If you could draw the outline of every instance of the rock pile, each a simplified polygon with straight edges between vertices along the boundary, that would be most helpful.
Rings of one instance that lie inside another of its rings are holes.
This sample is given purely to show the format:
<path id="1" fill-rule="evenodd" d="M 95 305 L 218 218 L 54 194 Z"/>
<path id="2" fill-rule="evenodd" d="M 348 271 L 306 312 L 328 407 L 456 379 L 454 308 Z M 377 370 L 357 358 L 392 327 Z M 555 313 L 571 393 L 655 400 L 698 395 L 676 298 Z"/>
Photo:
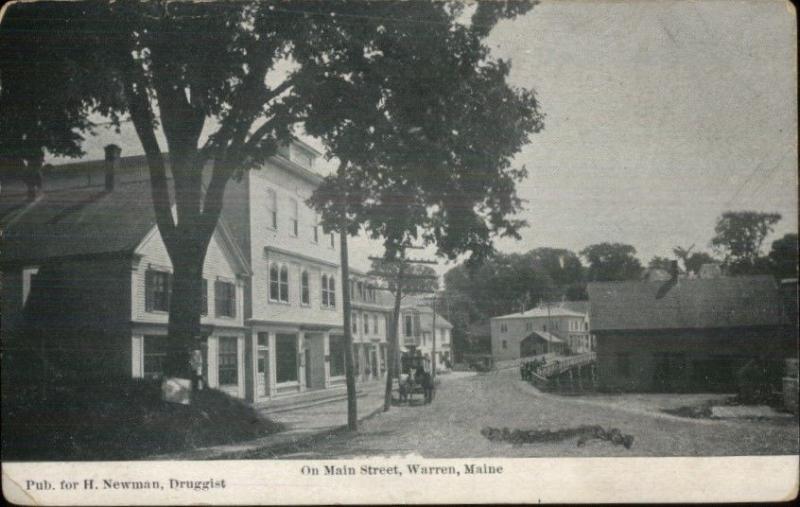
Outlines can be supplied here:
<path id="1" fill-rule="evenodd" d="M 621 445 L 628 449 L 632 447 L 634 440 L 633 435 L 623 434 L 617 427 L 607 430 L 598 425 L 585 425 L 580 427 L 555 430 L 523 430 L 517 429 L 485 427 L 481 430 L 481 434 L 490 441 L 505 441 L 517 445 L 561 441 L 578 437 L 577 446 L 584 446 L 589 439 L 597 439 L 609 441 L 616 445 Z"/>

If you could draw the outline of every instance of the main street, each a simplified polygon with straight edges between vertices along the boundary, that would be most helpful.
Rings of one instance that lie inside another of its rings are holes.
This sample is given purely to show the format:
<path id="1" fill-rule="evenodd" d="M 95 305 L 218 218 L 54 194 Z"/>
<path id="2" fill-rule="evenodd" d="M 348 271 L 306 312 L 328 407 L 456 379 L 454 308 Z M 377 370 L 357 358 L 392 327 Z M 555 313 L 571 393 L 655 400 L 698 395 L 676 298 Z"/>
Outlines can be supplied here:
<path id="1" fill-rule="evenodd" d="M 719 420 L 682 418 L 660 412 L 648 401 L 664 395 L 629 395 L 618 397 L 589 396 L 571 397 L 540 393 L 520 380 L 515 369 L 482 374 L 454 373 L 443 375 L 433 403 L 429 405 L 395 406 L 387 413 L 381 413 L 362 422 L 357 433 L 340 433 L 281 452 L 280 456 L 258 451 L 248 453 L 242 458 L 340 458 L 381 455 L 385 456 L 414 454 L 432 458 L 465 457 L 606 456 L 690 456 L 792 454 L 798 452 L 798 435 L 797 420 L 791 417 L 769 420 Z M 616 428 L 635 437 L 631 450 L 604 440 L 590 440 L 583 446 L 576 445 L 576 438 L 561 441 L 514 446 L 510 443 L 490 441 L 480 434 L 485 426 L 529 430 L 562 430 L 582 425 L 599 425 L 607 429 Z"/>

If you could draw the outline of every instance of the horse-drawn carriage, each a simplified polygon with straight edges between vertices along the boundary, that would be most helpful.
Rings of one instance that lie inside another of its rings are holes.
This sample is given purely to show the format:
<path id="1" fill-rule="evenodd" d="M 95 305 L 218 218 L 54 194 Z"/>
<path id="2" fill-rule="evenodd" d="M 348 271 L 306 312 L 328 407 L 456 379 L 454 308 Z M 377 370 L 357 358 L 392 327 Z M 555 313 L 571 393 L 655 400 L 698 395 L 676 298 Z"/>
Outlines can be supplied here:
<path id="1" fill-rule="evenodd" d="M 430 374 L 425 368 L 425 359 L 419 354 L 407 353 L 403 353 L 401 357 L 401 373 L 400 378 L 394 380 L 400 403 L 407 402 L 410 404 L 415 394 L 419 394 L 423 395 L 425 403 L 429 403 L 433 400 L 434 382 Z"/>

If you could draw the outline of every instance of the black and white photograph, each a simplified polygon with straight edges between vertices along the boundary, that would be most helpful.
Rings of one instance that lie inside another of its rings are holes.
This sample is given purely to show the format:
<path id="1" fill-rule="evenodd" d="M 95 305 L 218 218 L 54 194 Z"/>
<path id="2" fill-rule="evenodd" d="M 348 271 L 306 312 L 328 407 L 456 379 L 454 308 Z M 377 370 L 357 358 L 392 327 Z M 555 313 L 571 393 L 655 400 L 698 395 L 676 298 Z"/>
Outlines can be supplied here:
<path id="1" fill-rule="evenodd" d="M 796 11 L 782 0 L 242 0 L 15 1 L 4 6 L 0 20 L 0 322 L 3 492 L 7 500 L 28 505 L 235 503 L 239 492 L 251 503 L 381 503 L 653 501 L 667 499 L 638 477 L 692 457 L 712 460 L 721 497 L 703 488 L 700 469 L 679 465 L 670 491 L 685 501 L 787 500 L 796 497 L 800 431 L 798 425 L 798 143 Z M 247 480 L 243 466 L 286 471 Z M 598 462 L 631 470 L 603 475 Z"/>

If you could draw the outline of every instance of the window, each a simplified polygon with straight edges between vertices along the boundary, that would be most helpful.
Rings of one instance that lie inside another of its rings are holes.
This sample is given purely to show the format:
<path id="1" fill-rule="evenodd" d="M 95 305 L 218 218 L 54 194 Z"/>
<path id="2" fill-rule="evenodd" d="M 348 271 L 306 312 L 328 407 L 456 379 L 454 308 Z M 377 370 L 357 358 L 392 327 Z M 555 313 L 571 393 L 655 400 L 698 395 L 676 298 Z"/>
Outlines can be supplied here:
<path id="1" fill-rule="evenodd" d="M 143 373 L 145 378 L 160 378 L 163 374 L 163 365 L 166 358 L 166 337 L 162 336 L 144 336 L 143 343 L 143 354 L 144 358 L 143 365 Z"/>
<path id="2" fill-rule="evenodd" d="M 500 326 L 500 332 L 502 333 L 506 333 L 508 330 L 507 324 L 505 323 L 501 323 Z"/>
<path id="3" fill-rule="evenodd" d="M 364 294 L 364 286 L 363 282 L 358 282 L 357 285 L 358 291 L 358 295 L 359 299 L 363 300 L 365 299 Z"/>
<path id="4" fill-rule="evenodd" d="M 377 315 L 373 315 L 372 318 L 373 329 L 373 333 L 376 335 L 379 333 L 378 328 L 378 320 Z"/>
<path id="5" fill-rule="evenodd" d="M 208 315 L 208 287 L 207 280 L 203 277 L 201 285 L 201 304 L 200 302 L 201 315 L 205 316 Z"/>
<path id="6" fill-rule="evenodd" d="M 507 342 L 508 341 L 504 340 L 502 342 L 502 347 L 503 349 L 507 349 Z"/>
<path id="7" fill-rule="evenodd" d="M 630 353 L 617 353 L 616 357 L 617 369 L 619 375 L 626 378 L 630 377 L 631 370 L 630 359 Z"/>
<path id="8" fill-rule="evenodd" d="M 298 381 L 297 348 L 297 339 L 295 334 L 276 334 L 276 379 L 278 383 L 283 382 Z"/>
<path id="9" fill-rule="evenodd" d="M 344 337 L 341 335 L 330 335 L 329 342 L 330 372 L 331 377 L 341 376 L 344 375 L 344 366 L 345 362 L 344 355 Z"/>
<path id="10" fill-rule="evenodd" d="M 270 291 L 269 298 L 273 301 L 289 302 L 288 271 L 288 267 L 274 263 L 270 265 Z"/>
<path id="11" fill-rule="evenodd" d="M 404 336 L 409 337 L 413 336 L 413 320 L 411 315 L 406 315 L 404 325 L 405 323 L 404 331 Z"/>
<path id="12" fill-rule="evenodd" d="M 364 334 L 367 335 L 369 334 L 369 317 L 366 313 L 363 316 L 363 324 Z"/>
<path id="13" fill-rule="evenodd" d="M 219 337 L 218 362 L 219 386 L 238 385 L 238 342 L 237 337 Z"/>
<path id="14" fill-rule="evenodd" d="M 290 221 L 292 229 L 291 231 L 293 236 L 298 236 L 299 232 L 298 203 L 297 200 L 292 198 L 290 201 L 289 205 Z"/>
<path id="15" fill-rule="evenodd" d="M 236 310 L 235 286 L 233 283 L 217 280 L 215 283 L 215 307 L 217 316 L 228 317 L 235 317 Z"/>
<path id="16" fill-rule="evenodd" d="M 359 345 L 355 344 L 353 346 L 353 370 L 355 375 L 358 375 L 360 372 L 360 357 L 359 353 L 360 349 Z"/>
<path id="17" fill-rule="evenodd" d="M 310 292 L 309 279 L 308 272 L 304 270 L 301 274 L 301 303 L 305 305 L 310 304 Z"/>
<path id="18" fill-rule="evenodd" d="M 334 233 L 330 233 L 330 248 L 334 248 L 335 250 L 335 237 Z"/>
<path id="19" fill-rule="evenodd" d="M 277 229 L 278 225 L 278 219 L 277 196 L 275 190 L 271 189 L 267 189 L 267 202 L 268 224 L 272 229 Z"/>
<path id="20" fill-rule="evenodd" d="M 312 240 L 315 244 L 319 242 L 319 225 L 315 223 L 312 227 Z"/>
<path id="21" fill-rule="evenodd" d="M 531 322 L 526 322 L 526 331 L 532 331 L 533 329 L 533 323 Z"/>
<path id="22" fill-rule="evenodd" d="M 265 332 L 259 332 L 257 336 L 257 341 L 258 347 L 267 348 L 269 345 L 269 333 Z"/>
<path id="23" fill-rule="evenodd" d="M 269 299 L 274 301 L 278 301 L 280 296 L 279 271 L 279 266 L 276 264 L 270 264 L 270 274 L 269 278 L 270 282 L 270 292 Z"/>
<path id="24" fill-rule="evenodd" d="M 322 299 L 322 303 L 323 307 L 328 307 L 332 308 L 335 307 L 335 282 L 334 277 L 323 274 L 321 279 L 322 281 L 321 291 Z"/>
<path id="25" fill-rule="evenodd" d="M 352 332 L 354 335 L 358 333 L 358 319 L 356 314 L 355 313 L 351 313 L 351 324 Z"/>
<path id="26" fill-rule="evenodd" d="M 280 300 L 283 302 L 289 302 L 289 281 L 288 268 L 285 266 L 281 266 L 280 271 Z"/>
<path id="27" fill-rule="evenodd" d="M 423 341 L 423 345 L 427 345 L 428 339 L 430 335 L 430 333 L 428 332 L 423 332 L 422 335 Z"/>
<path id="28" fill-rule="evenodd" d="M 584 330 L 587 331 L 589 330 L 589 324 L 588 322 L 584 322 Z"/>
<path id="29" fill-rule="evenodd" d="M 171 274 L 165 271 L 147 270 L 145 276 L 146 296 L 145 294 L 146 304 L 146 311 L 150 312 L 157 311 L 161 311 L 165 312 L 169 311 L 169 303 L 171 291 Z"/>
<path id="30" fill-rule="evenodd" d="M 329 298 L 330 307 L 336 307 L 335 286 L 335 280 L 333 276 L 330 276 L 328 280 Z"/>

